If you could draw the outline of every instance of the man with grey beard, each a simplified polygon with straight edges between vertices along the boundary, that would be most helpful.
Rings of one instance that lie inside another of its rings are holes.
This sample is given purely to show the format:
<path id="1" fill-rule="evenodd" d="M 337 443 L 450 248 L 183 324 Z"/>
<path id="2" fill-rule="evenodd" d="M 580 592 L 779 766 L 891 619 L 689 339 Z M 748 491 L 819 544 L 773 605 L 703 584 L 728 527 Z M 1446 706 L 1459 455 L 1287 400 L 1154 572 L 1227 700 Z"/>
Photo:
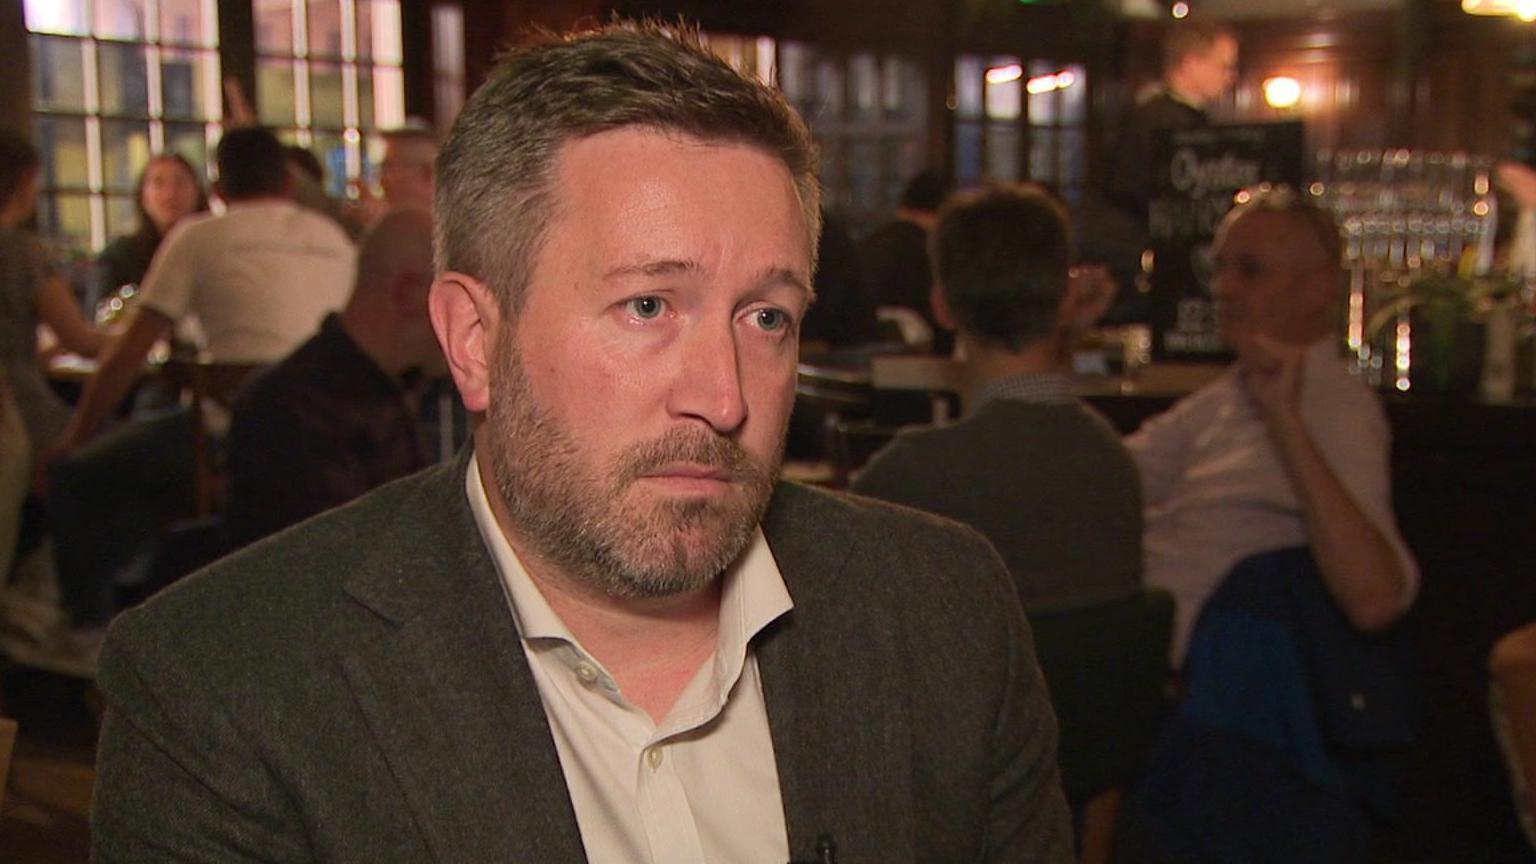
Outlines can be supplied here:
<path id="1" fill-rule="evenodd" d="M 800 322 L 810 301 L 819 209 L 814 148 L 805 127 L 776 92 L 736 73 L 684 35 L 645 25 L 618 25 L 515 49 L 466 107 L 439 156 L 433 324 L 458 390 L 476 419 L 473 442 L 455 463 L 408 478 L 230 557 L 120 618 L 105 646 L 99 678 L 108 703 L 93 812 L 93 842 L 101 861 L 773 862 L 835 855 L 840 861 L 1071 861 L 1071 838 L 1055 764 L 1055 726 L 1022 613 L 1004 566 L 981 537 L 950 522 L 777 481 L 794 391 Z"/>

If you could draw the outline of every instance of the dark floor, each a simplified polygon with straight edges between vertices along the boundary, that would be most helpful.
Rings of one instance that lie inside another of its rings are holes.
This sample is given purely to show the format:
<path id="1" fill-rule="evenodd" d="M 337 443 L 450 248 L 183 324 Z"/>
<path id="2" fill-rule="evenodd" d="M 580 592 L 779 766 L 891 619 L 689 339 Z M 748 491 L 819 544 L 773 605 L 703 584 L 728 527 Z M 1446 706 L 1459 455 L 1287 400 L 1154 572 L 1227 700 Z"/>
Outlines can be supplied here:
<path id="1" fill-rule="evenodd" d="M 0 859 L 11 864 L 84 864 L 89 861 L 88 810 L 91 790 L 97 726 L 92 688 L 87 682 L 30 669 L 0 666 L 0 713 L 17 719 L 19 730 L 9 778 L 0 806 Z"/>

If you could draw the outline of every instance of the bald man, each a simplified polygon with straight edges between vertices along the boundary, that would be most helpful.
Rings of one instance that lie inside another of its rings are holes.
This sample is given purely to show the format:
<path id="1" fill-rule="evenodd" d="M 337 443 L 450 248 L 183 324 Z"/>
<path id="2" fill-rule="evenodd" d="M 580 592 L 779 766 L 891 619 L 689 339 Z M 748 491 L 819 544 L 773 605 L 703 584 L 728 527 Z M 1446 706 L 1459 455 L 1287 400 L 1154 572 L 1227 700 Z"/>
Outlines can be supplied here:
<path id="1" fill-rule="evenodd" d="M 1255 554 L 1285 548 L 1308 547 L 1324 586 L 1353 629 L 1369 633 L 1390 627 L 1410 605 L 1418 582 L 1417 566 L 1397 530 L 1390 500 L 1390 431 L 1376 396 L 1347 372 L 1331 322 L 1341 285 L 1339 235 L 1332 218 L 1285 188 L 1258 194 L 1226 217 L 1216 235 L 1214 286 L 1221 337 L 1239 356 L 1230 373 L 1183 400 L 1126 440 L 1142 474 L 1146 511 L 1146 580 L 1172 590 L 1178 602 L 1174 662 L 1182 662 L 1186 641 L 1202 607 L 1234 565 Z"/>
<path id="2" fill-rule="evenodd" d="M 228 519 L 232 541 L 240 546 L 345 502 L 384 483 L 425 467 L 427 459 L 416 421 L 415 383 L 425 373 L 442 373 L 444 365 L 427 313 L 427 292 L 432 279 L 431 217 L 422 210 L 395 210 L 380 218 L 360 243 L 354 290 L 344 310 L 327 317 L 314 337 L 248 385 L 235 404 L 228 442 Z"/>

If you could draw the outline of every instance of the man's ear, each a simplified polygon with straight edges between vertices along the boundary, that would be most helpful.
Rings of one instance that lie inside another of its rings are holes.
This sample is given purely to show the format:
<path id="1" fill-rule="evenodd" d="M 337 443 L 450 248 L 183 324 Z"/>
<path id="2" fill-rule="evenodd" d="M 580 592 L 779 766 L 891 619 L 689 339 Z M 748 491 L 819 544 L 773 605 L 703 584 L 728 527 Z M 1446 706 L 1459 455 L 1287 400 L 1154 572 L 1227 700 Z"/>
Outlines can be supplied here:
<path id="1" fill-rule="evenodd" d="M 931 286 L 930 295 L 930 303 L 935 321 L 946 330 L 955 331 L 959 329 L 952 310 L 947 299 L 945 292 L 941 283 L 935 280 Z"/>
<path id="2" fill-rule="evenodd" d="M 447 272 L 438 276 L 431 286 L 428 297 L 428 307 L 432 325 L 466 409 L 472 412 L 485 412 L 489 401 L 490 377 L 494 347 L 498 338 L 508 338 L 501 332 L 502 322 L 499 302 L 483 282 L 461 273 Z"/>

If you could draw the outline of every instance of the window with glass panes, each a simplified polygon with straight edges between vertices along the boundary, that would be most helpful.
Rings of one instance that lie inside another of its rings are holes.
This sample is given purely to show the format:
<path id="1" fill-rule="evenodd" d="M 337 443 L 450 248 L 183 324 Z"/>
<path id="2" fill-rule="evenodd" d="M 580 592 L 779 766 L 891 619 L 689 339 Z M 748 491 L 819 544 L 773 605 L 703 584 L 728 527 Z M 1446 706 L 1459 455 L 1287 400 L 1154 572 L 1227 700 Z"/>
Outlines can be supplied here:
<path id="1" fill-rule="evenodd" d="M 701 41 L 735 68 L 768 84 L 777 84 L 811 127 L 821 149 L 820 173 L 824 206 L 844 219 L 857 230 L 868 229 L 887 218 L 895 208 L 906 182 L 922 169 L 926 109 L 926 80 L 916 62 L 906 57 L 868 52 L 840 53 L 797 42 L 776 43 L 773 38 L 705 33 Z"/>
<path id="2" fill-rule="evenodd" d="M 355 195 L 360 183 L 371 182 L 383 145 L 376 132 L 401 126 L 405 119 L 399 0 L 253 0 L 257 56 L 256 108 L 259 119 L 286 140 L 311 149 L 326 168 L 330 195 Z"/>
<path id="3" fill-rule="evenodd" d="M 864 51 L 838 52 L 803 43 L 781 42 L 778 58 L 780 86 L 786 97 L 807 120 L 821 147 L 821 174 L 826 208 L 839 214 L 856 232 L 869 229 L 890 217 L 908 180 L 924 168 L 928 81 L 917 61 L 905 56 Z"/>
<path id="4" fill-rule="evenodd" d="M 964 55 L 956 59 L 953 97 L 956 179 L 962 186 L 986 179 L 1005 182 L 1029 179 L 1051 186 L 1066 201 L 1075 205 L 1081 198 L 1085 176 L 1086 72 L 1081 65 L 1003 56 Z"/>
<path id="5" fill-rule="evenodd" d="M 219 135 L 221 106 L 216 0 L 24 0 L 33 69 L 32 92 L 36 139 L 43 158 L 42 189 L 38 210 L 39 230 L 80 251 L 100 249 L 110 238 L 133 231 L 137 218 L 133 194 L 138 172 L 154 152 L 178 151 L 200 169 L 206 167 L 210 147 Z"/>
<path id="6" fill-rule="evenodd" d="M 461 109 L 465 99 L 466 82 L 464 48 L 464 25 L 462 8 L 449 4 L 437 4 L 432 7 L 432 45 L 434 81 L 434 102 L 436 126 L 441 134 L 446 134 Z"/>

